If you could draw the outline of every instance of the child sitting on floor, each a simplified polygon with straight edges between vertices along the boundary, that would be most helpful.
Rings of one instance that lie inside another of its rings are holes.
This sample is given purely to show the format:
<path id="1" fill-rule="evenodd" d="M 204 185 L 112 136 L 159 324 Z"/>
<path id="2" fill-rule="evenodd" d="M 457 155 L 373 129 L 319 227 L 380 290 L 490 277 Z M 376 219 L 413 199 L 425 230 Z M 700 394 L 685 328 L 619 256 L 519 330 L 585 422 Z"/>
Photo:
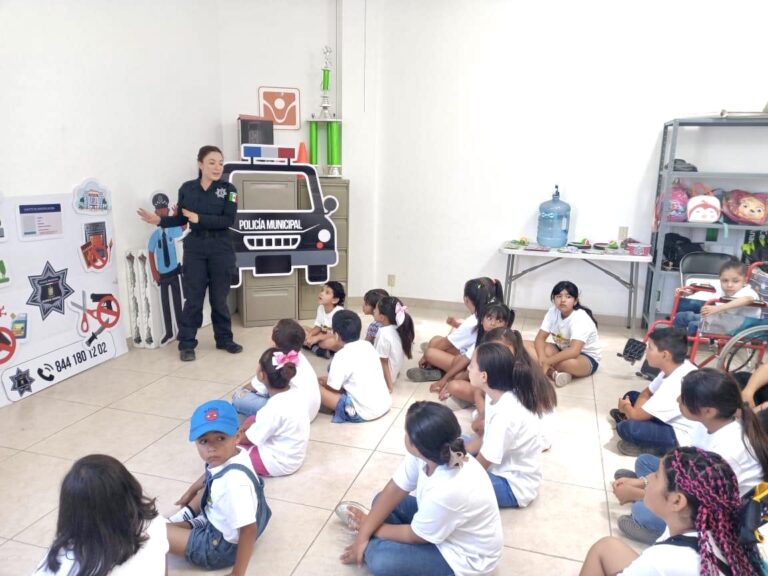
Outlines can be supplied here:
<path id="1" fill-rule="evenodd" d="M 366 292 L 363 298 L 363 305 L 362 309 L 364 314 L 374 316 L 374 311 L 380 299 L 389 295 L 387 291 L 383 289 L 373 289 Z M 373 344 L 381 324 L 374 319 L 367 328 L 365 340 Z"/>
<path id="2" fill-rule="evenodd" d="M 661 454 L 676 446 L 686 446 L 691 444 L 691 437 L 696 425 L 681 414 L 678 401 L 683 377 L 697 368 L 686 359 L 687 337 L 683 330 L 675 328 L 657 328 L 650 334 L 645 357 L 649 365 L 661 371 L 643 392 L 630 391 L 619 399 L 618 407 L 610 411 L 611 420 L 615 421 L 619 437 L 618 451 L 632 457 L 645 452 Z"/>
<path id="3" fill-rule="evenodd" d="M 238 445 L 248 450 L 254 468 L 257 473 L 264 476 L 280 476 L 292 474 L 300 468 L 305 459 L 310 433 L 310 421 L 308 417 L 302 392 L 291 386 L 292 379 L 297 373 L 298 353 L 294 350 L 286 354 L 276 348 L 269 348 L 262 355 L 259 361 L 259 380 L 265 382 L 271 400 L 259 411 L 258 417 L 252 416 L 244 421 L 240 431 L 246 436 Z"/>
<path id="4" fill-rule="evenodd" d="M 573 377 L 579 378 L 589 376 L 597 370 L 601 356 L 601 348 L 597 331 L 597 323 L 590 309 L 580 304 L 578 288 L 571 281 L 561 281 L 554 286 L 550 298 L 554 305 L 548 311 L 541 325 L 534 342 L 527 342 L 528 352 L 540 365 L 547 376 L 551 377 L 556 386 L 562 387 L 570 383 Z M 549 336 L 553 337 L 554 343 L 546 342 Z"/>
<path id="5" fill-rule="evenodd" d="M 257 538 L 264 530 L 272 514 L 264 497 L 263 482 L 254 471 L 248 453 L 236 445 L 241 439 L 237 413 L 232 405 L 222 400 L 213 400 L 200 405 L 191 417 L 189 440 L 195 442 L 199 454 L 205 463 L 205 472 L 176 503 L 183 508 L 170 518 L 167 527 L 171 553 L 184 556 L 190 563 L 212 570 L 233 566 L 230 576 L 244 576 Z"/>
<path id="6" fill-rule="evenodd" d="M 304 345 L 314 353 L 323 358 L 330 358 L 333 352 L 338 350 L 338 343 L 331 333 L 332 318 L 338 311 L 343 310 L 345 299 L 345 291 L 343 285 L 336 281 L 330 281 L 324 284 L 318 296 L 318 307 L 315 322 L 312 327 L 304 327 L 306 335 Z"/>
<path id="7" fill-rule="evenodd" d="M 291 387 L 296 388 L 302 395 L 307 407 L 307 412 L 311 422 L 317 416 L 320 406 L 320 396 L 317 376 L 308 360 L 301 350 L 305 335 L 304 329 L 293 319 L 281 319 L 274 327 L 272 331 L 272 344 L 284 354 L 296 352 L 296 374 L 291 380 Z M 266 404 L 270 397 L 266 384 L 259 380 L 258 371 L 252 380 L 234 393 L 232 403 L 238 412 L 246 416 L 253 416 Z"/>
<path id="8" fill-rule="evenodd" d="M 361 321 L 358 315 L 348 310 L 341 310 L 334 315 L 332 322 L 333 337 L 338 341 L 339 350 L 330 365 L 328 376 L 319 378 L 321 399 L 322 406 L 333 414 L 332 422 L 362 422 L 377 419 L 388 412 L 393 403 L 382 371 L 380 358 L 373 346 L 365 340 L 360 340 L 361 330 Z"/>
<path id="9" fill-rule="evenodd" d="M 676 314 L 673 320 L 673 326 L 685 329 L 688 336 L 694 336 L 698 332 L 700 323 L 706 322 L 706 330 L 710 332 L 727 333 L 738 329 L 745 317 L 751 316 L 760 318 L 760 310 L 755 308 L 743 308 L 759 299 L 757 294 L 746 282 L 747 266 L 738 260 L 734 259 L 722 264 L 719 273 L 719 286 L 714 294 L 705 291 L 708 300 L 724 297 L 731 298 L 729 302 L 702 306 L 700 312 L 692 311 L 683 311 Z M 718 315 L 728 311 L 732 312 L 737 309 L 741 309 L 736 314 L 730 313 L 723 316 Z M 683 293 L 692 294 L 683 287 Z"/>
<path id="10" fill-rule="evenodd" d="M 544 378 L 535 379 L 526 363 L 519 361 L 507 347 L 500 343 L 484 343 L 477 347 L 469 366 L 469 375 L 471 384 L 485 393 L 485 419 L 483 435 L 470 440 L 467 446 L 470 453 L 477 453 L 477 460 L 488 471 L 500 507 L 525 507 L 536 498 L 542 477 L 541 442 L 541 417 L 555 408 L 551 400 L 550 385 Z"/>
<path id="11" fill-rule="evenodd" d="M 411 351 L 414 338 L 414 324 L 407 307 L 398 298 L 387 296 L 380 299 L 374 311 L 374 317 L 381 326 L 375 339 L 374 346 L 380 357 L 386 383 L 391 394 L 393 390 L 394 382 L 398 378 L 404 357 L 410 359 L 412 355 Z"/>
<path id="12" fill-rule="evenodd" d="M 442 376 L 444 371 L 448 370 L 455 356 L 462 354 L 476 341 L 478 323 L 482 320 L 481 314 L 485 307 L 490 304 L 503 302 L 503 290 L 500 281 L 484 277 L 469 280 L 465 283 L 463 295 L 465 306 L 471 315 L 461 322 L 451 316 L 445 321 L 454 329 L 447 337 L 435 336 L 429 342 L 419 363 L 419 367 L 407 370 L 407 377 L 412 381 L 418 382 L 439 380 Z"/>

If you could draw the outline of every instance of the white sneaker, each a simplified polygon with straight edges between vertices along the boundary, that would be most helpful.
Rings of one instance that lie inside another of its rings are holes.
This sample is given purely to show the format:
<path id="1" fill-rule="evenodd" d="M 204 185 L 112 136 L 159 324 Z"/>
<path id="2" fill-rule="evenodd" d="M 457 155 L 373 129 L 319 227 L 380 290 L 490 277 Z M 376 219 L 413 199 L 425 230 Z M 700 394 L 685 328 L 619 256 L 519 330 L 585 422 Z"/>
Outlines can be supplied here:
<path id="1" fill-rule="evenodd" d="M 337 516 L 350 530 L 357 531 L 355 527 L 352 526 L 349 510 L 355 508 L 368 515 L 369 510 L 359 503 L 351 501 L 343 501 L 334 509 Z"/>
<path id="2" fill-rule="evenodd" d="M 561 388 L 569 384 L 572 380 L 572 375 L 566 372 L 558 372 L 556 371 L 554 375 L 554 380 L 556 387 Z"/>
<path id="3" fill-rule="evenodd" d="M 195 517 L 195 514 L 189 506 L 185 506 L 167 519 L 172 523 L 189 521 Z"/>

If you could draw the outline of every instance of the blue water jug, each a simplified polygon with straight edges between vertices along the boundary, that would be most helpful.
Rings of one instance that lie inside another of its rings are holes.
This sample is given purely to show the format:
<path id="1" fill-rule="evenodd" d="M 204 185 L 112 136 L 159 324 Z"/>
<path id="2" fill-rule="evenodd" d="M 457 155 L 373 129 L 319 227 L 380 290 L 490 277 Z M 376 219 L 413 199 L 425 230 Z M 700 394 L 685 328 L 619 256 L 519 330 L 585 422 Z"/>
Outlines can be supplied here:
<path id="1" fill-rule="evenodd" d="M 555 248 L 559 248 L 565 246 L 568 241 L 568 234 L 571 208 L 569 204 L 560 200 L 560 196 L 558 186 L 556 185 L 552 200 L 540 204 L 539 211 L 537 237 L 537 243 L 540 245 Z"/>

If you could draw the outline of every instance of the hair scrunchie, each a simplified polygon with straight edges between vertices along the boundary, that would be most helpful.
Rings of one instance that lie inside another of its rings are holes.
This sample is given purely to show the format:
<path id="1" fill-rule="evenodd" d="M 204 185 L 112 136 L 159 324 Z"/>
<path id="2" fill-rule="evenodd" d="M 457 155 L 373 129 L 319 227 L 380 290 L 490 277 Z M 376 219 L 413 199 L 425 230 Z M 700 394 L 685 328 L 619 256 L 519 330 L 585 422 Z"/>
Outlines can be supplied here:
<path id="1" fill-rule="evenodd" d="M 287 353 L 285 353 L 278 351 L 275 352 L 272 357 L 272 363 L 275 368 L 279 369 L 289 363 L 293 363 L 294 365 L 298 365 L 299 360 L 299 356 L 298 351 L 292 350 Z"/>
<path id="2" fill-rule="evenodd" d="M 395 307 L 395 312 L 396 326 L 399 327 L 402 325 L 405 320 L 405 316 L 408 311 L 408 307 L 405 305 L 398 302 Z"/>

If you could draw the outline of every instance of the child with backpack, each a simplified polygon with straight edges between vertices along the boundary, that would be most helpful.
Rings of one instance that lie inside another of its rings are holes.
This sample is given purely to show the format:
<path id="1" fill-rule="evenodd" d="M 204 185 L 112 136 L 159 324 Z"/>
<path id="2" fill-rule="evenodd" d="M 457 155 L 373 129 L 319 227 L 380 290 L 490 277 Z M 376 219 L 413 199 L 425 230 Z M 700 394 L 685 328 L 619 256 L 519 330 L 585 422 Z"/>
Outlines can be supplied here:
<path id="1" fill-rule="evenodd" d="M 374 341 L 374 347 L 379 355 L 381 362 L 385 380 L 390 393 L 393 391 L 394 384 L 399 375 L 404 357 L 410 359 L 412 355 L 411 350 L 415 335 L 414 324 L 407 307 L 397 297 L 384 296 L 378 302 L 374 311 L 374 319 L 381 325 Z"/>
<path id="2" fill-rule="evenodd" d="M 678 445 L 686 446 L 691 444 L 691 439 L 696 423 L 684 417 L 681 413 L 678 401 L 683 377 L 697 368 L 686 359 L 687 349 L 687 337 L 683 330 L 675 328 L 656 328 L 649 336 L 646 358 L 649 365 L 661 371 L 643 392 L 631 391 L 619 399 L 617 408 L 610 411 L 611 421 L 616 423 L 616 429 L 619 436 L 618 449 L 622 454 L 633 456 L 643 453 L 662 453 Z"/>
<path id="3" fill-rule="evenodd" d="M 222 400 L 213 400 L 198 406 L 191 417 L 189 440 L 195 442 L 199 455 L 205 463 L 205 473 L 193 483 L 177 502 L 183 508 L 170 518 L 167 530 L 171 553 L 183 556 L 191 563 L 210 570 L 232 567 L 231 576 L 244 576 L 256 542 L 271 518 L 271 511 L 264 497 L 263 481 L 255 474 L 248 453 L 237 445 L 242 438 L 237 413 L 232 405 Z"/>
<path id="4" fill-rule="evenodd" d="M 682 380 L 680 399 L 680 409 L 683 416 L 699 424 L 692 435 L 692 445 L 718 454 L 724 458 L 736 475 L 740 494 L 743 498 L 768 476 L 768 437 L 759 425 L 758 418 L 749 410 L 743 408 L 738 385 L 730 376 L 711 368 L 705 368 L 688 373 Z M 618 470 L 615 476 L 614 493 L 621 503 L 633 501 L 631 515 L 621 516 L 618 521 L 619 528 L 630 538 L 647 543 L 655 541 L 665 528 L 664 522 L 648 510 L 642 501 L 645 483 L 643 478 L 658 469 L 659 458 L 649 454 L 641 454 L 636 460 L 634 473 L 628 470 Z"/>
<path id="5" fill-rule="evenodd" d="M 727 462 L 719 455 L 692 447 L 682 447 L 671 450 L 660 462 L 659 469 L 648 477 L 644 500 L 646 506 L 666 523 L 668 531 L 660 540 L 639 554 L 617 537 L 604 537 L 591 547 L 581 569 L 580 576 L 603 576 L 619 574 L 623 576 L 646 576 L 650 574 L 674 574 L 678 576 L 716 575 L 721 576 L 759 576 L 763 573 L 759 556 L 755 546 L 739 544 L 739 515 L 741 504 L 737 479 Z"/>
<path id="6" fill-rule="evenodd" d="M 44 559 L 33 576 L 63 576 L 85 574 L 99 576 L 131 576 L 137 574 L 165 574 L 168 545 L 165 519 L 157 513 L 154 500 L 145 496 L 139 483 L 123 464 L 111 456 L 95 454 L 77 460 L 62 481 L 55 538 Z"/>
<path id="7" fill-rule="evenodd" d="M 551 378 L 557 387 L 562 387 L 570 383 L 573 377 L 579 378 L 589 376 L 597 370 L 601 357 L 601 348 L 597 331 L 597 322 L 590 309 L 580 303 L 578 286 L 568 281 L 560 281 L 552 288 L 550 299 L 553 304 L 548 311 L 533 342 L 527 342 L 528 352 L 539 363 L 546 375 Z M 549 336 L 554 341 L 548 342 Z"/>

